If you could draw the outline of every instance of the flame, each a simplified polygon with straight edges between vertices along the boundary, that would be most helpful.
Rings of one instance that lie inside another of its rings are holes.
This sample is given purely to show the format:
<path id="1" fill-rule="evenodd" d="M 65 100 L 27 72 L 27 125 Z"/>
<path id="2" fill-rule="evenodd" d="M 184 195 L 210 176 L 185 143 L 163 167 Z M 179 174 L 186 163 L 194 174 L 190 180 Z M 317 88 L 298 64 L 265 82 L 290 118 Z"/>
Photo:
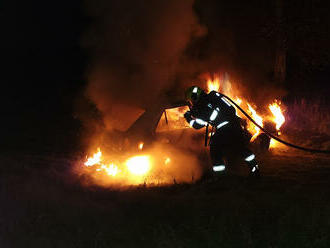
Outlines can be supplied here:
<path id="1" fill-rule="evenodd" d="M 224 94 L 235 100 L 236 103 L 246 111 L 250 112 L 253 118 L 260 126 L 263 126 L 263 117 L 257 113 L 255 109 L 251 107 L 251 105 L 246 101 L 238 94 L 238 90 L 232 87 L 232 84 L 227 74 L 225 72 L 223 80 L 221 82 L 221 88 Z M 211 90 L 219 91 L 220 87 L 220 76 L 216 74 L 212 80 L 210 75 L 207 75 L 207 84 L 208 92 L 213 91 Z M 248 125 L 248 130 L 254 135 L 251 139 L 252 142 L 259 134 L 261 130 L 252 123 L 250 121 Z M 239 111 L 237 109 L 236 114 L 236 115 L 240 117 Z"/>
<path id="2" fill-rule="evenodd" d="M 275 124 L 276 122 L 276 130 L 278 130 L 279 131 L 281 126 L 282 126 L 285 121 L 285 118 L 283 114 L 280 106 L 281 104 L 282 103 L 278 101 L 276 99 L 274 103 L 269 105 L 269 108 L 273 115 L 274 116 L 273 121 Z M 278 135 L 280 135 L 280 132 L 278 132 Z"/>
<path id="3" fill-rule="evenodd" d="M 242 102 L 242 100 L 241 99 L 237 97 L 236 99 L 236 103 L 240 106 Z"/>
<path id="4" fill-rule="evenodd" d="M 120 171 L 118 167 L 118 166 L 113 163 L 108 164 L 108 165 L 103 162 L 102 153 L 100 148 L 98 148 L 98 151 L 92 156 L 88 158 L 84 165 L 88 167 L 99 165 L 99 166 L 100 167 L 95 170 L 99 172 L 103 171 L 107 174 L 111 176 L 116 176 Z M 146 174 L 149 170 L 151 165 L 149 156 L 134 156 L 127 159 L 127 160 L 125 164 L 129 172 L 133 174 L 134 175 L 142 175 Z M 142 142 L 142 146 L 143 148 L 143 144 Z"/>
<path id="5" fill-rule="evenodd" d="M 123 186 L 145 184 L 173 184 L 173 173 L 179 173 L 179 180 L 185 182 L 192 182 L 191 176 L 186 173 L 187 169 L 183 167 L 193 168 L 191 166 L 195 167 L 193 170 L 196 172 L 196 179 L 198 179 L 200 175 L 199 169 L 196 170 L 197 163 L 194 159 L 186 155 L 176 154 L 175 162 L 172 161 L 171 157 L 163 153 L 164 150 L 168 151 L 162 147 L 154 147 L 152 151 L 148 154 L 131 156 L 124 160 L 120 159 L 117 163 L 109 161 L 108 155 L 105 159 L 99 147 L 97 152 L 86 158 L 84 165 L 85 170 L 83 172 L 91 176 L 95 183 L 99 185 L 104 185 Z M 187 165 L 181 164 L 187 161 L 191 161 Z M 168 165 L 170 164 L 173 166 L 160 166 L 163 165 Z M 179 164 L 178 161 L 182 161 Z"/>
<path id="6" fill-rule="evenodd" d="M 109 176 L 115 176 L 117 175 L 119 170 L 117 166 L 115 164 L 111 164 L 107 165 L 102 164 L 100 168 L 98 169 L 96 169 L 96 171 L 100 171 L 104 170 Z"/>
<path id="7" fill-rule="evenodd" d="M 101 150 L 100 149 L 99 147 L 98 150 L 92 157 L 88 158 L 86 162 L 85 161 L 85 166 L 92 166 L 101 162 L 102 154 Z"/>
<path id="8" fill-rule="evenodd" d="M 259 115 L 257 113 L 255 109 L 251 107 L 251 105 L 247 103 L 247 105 L 252 116 L 252 117 L 257 123 L 258 124 L 263 127 L 263 118 Z M 260 128 L 259 128 L 253 124 L 254 125 L 254 129 L 255 131 L 252 138 L 251 137 L 251 141 L 252 141 L 258 136 L 260 132 Z"/>
<path id="9" fill-rule="evenodd" d="M 277 141 L 273 139 L 271 139 L 270 142 L 269 148 L 272 149 L 279 146 L 279 144 L 282 144 Z"/>
<path id="10" fill-rule="evenodd" d="M 151 166 L 150 157 L 148 156 L 135 156 L 130 158 L 126 161 L 126 165 L 130 173 L 134 174 L 135 175 L 140 175 L 140 176 L 145 174 L 149 171 Z"/>
<path id="11" fill-rule="evenodd" d="M 236 97 L 236 101 L 234 102 L 238 103 L 236 104 L 240 106 L 242 103 L 242 99 L 241 99 L 238 97 Z M 236 114 L 239 118 L 240 116 L 241 118 L 241 116 L 238 110 L 237 109 Z"/>
<path id="12" fill-rule="evenodd" d="M 283 114 L 283 109 L 281 106 L 281 101 L 275 100 L 267 107 L 270 111 L 267 115 L 266 113 L 262 115 L 257 113 L 256 109 L 252 107 L 253 105 L 248 103 L 244 97 L 240 94 L 240 90 L 230 81 L 227 73 L 224 73 L 223 78 L 218 74 L 211 75 L 207 73 L 201 76 L 206 80 L 206 84 L 208 92 L 214 90 L 219 91 L 221 88 L 221 93 L 225 94 L 232 99 L 234 99 L 238 106 L 239 106 L 245 111 L 249 113 L 252 117 L 259 125 L 263 127 L 264 119 L 269 120 L 275 124 L 278 135 L 281 135 L 280 129 L 284 122 L 285 122 L 285 118 Z M 252 134 L 251 142 L 253 142 L 260 133 L 261 132 L 259 128 L 255 126 L 252 122 L 248 121 L 246 129 Z M 272 139 L 271 142 L 270 147 L 278 147 L 280 142 L 277 142 Z M 240 111 L 237 108 L 236 113 L 237 117 L 241 117 Z M 242 118 L 246 118 L 243 115 Z"/>
<path id="13" fill-rule="evenodd" d="M 234 99 L 238 106 L 239 106 L 245 111 L 249 113 L 252 117 L 259 125 L 263 127 L 263 123 L 264 119 L 272 121 L 276 125 L 277 135 L 281 135 L 280 128 L 283 124 L 285 120 L 281 106 L 281 102 L 277 100 L 274 100 L 274 103 L 270 104 L 268 107 L 271 113 L 267 114 L 261 115 L 257 113 L 256 109 L 252 107 L 240 93 L 239 89 L 235 87 L 229 79 L 228 73 L 224 73 L 224 76 L 221 78 L 219 74 L 214 74 L 213 76 L 209 74 L 205 74 L 204 77 L 206 80 L 206 84 L 208 92 L 214 90 L 219 91 L 220 88 L 222 93 L 228 96 L 232 99 Z M 260 133 L 260 129 L 253 124 L 250 120 L 247 124 L 247 129 L 252 135 L 251 141 L 252 143 Z M 235 114 L 239 117 L 241 117 L 240 111 L 238 109 Z M 271 146 L 276 146 L 274 145 L 279 143 L 271 140 Z M 246 117 L 242 116 L 244 118 Z"/>
<path id="14" fill-rule="evenodd" d="M 182 155 L 181 151 L 174 154 L 167 149 L 163 149 L 163 147 L 158 147 L 152 150 L 148 147 L 148 153 L 145 153 L 146 149 L 143 141 L 136 144 L 139 151 L 133 149 L 134 154 L 130 156 L 122 157 L 126 154 L 119 154 L 115 153 L 110 155 L 106 152 L 105 159 L 100 148 L 83 162 L 86 173 L 94 178 L 96 183 L 102 185 L 136 185 L 143 183 L 147 184 L 151 183 L 164 184 L 169 184 L 173 182 L 173 179 L 179 172 L 183 182 L 191 182 L 192 175 L 187 174 L 193 163 L 196 167 L 197 162 L 190 155 Z M 283 113 L 283 108 L 280 101 L 274 100 L 272 104 L 264 106 L 269 112 L 264 114 L 257 113 L 255 106 L 252 102 L 248 103 L 244 97 L 240 94 L 240 90 L 231 84 L 228 75 L 221 77 L 217 73 L 215 76 L 206 78 L 208 92 L 221 90 L 221 93 L 225 94 L 235 101 L 244 111 L 248 112 L 257 123 L 263 127 L 264 119 L 272 121 L 276 126 L 277 133 L 280 135 L 280 129 L 285 121 Z M 186 106 L 176 108 L 168 109 L 163 114 L 157 127 L 156 132 L 168 131 L 178 129 L 191 128 L 183 116 L 185 112 L 190 109 Z M 247 122 L 247 129 L 252 135 L 251 142 L 260 134 L 260 129 L 251 122 Z M 280 143 L 272 139 L 269 148 L 280 147 Z M 194 170 L 197 174 L 196 179 L 200 176 L 199 168 Z M 183 156 L 178 164 L 179 156 Z M 209 136 L 212 136 L 213 132 L 209 132 Z M 259 110 L 263 106 L 258 106 Z M 239 112 L 237 109 L 237 116 Z M 141 154 L 143 149 L 143 156 Z"/>
<path id="15" fill-rule="evenodd" d="M 215 91 L 219 91 L 220 87 L 220 79 L 217 75 L 212 81 L 212 79 L 208 79 L 207 82 L 208 92 Z"/>

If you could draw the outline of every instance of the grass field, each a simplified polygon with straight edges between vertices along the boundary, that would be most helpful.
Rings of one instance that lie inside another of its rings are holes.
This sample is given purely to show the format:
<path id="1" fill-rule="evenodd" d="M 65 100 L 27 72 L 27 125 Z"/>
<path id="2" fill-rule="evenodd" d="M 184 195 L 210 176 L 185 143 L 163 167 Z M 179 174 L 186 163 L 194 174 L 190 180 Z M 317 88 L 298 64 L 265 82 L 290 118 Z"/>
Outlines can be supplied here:
<path id="1" fill-rule="evenodd" d="M 212 182 L 200 182 L 192 185 L 188 184 L 149 188 L 141 186 L 121 191 L 119 190 L 81 187 L 79 180 L 69 173 L 73 159 L 56 158 L 51 156 L 33 156 L 9 154 L 1 156 L 0 191 L 1 210 L 0 215 L 0 248 L 29 247 L 39 248 L 61 247 L 89 247 L 93 248 L 114 247 L 330 247 L 330 157 L 286 152 L 277 154 L 269 154 L 261 158 L 262 176 L 259 180 L 252 180 L 243 176 L 232 174 L 225 175 Z"/>

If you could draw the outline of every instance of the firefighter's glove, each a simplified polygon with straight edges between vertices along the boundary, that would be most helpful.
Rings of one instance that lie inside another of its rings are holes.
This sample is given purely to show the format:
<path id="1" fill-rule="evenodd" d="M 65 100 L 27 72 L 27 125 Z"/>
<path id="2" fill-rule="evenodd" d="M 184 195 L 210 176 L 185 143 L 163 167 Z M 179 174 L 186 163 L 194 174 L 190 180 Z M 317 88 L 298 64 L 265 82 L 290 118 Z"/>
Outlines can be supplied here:
<path id="1" fill-rule="evenodd" d="M 187 111 L 184 115 L 184 117 L 188 123 L 193 119 L 191 116 L 191 112 L 189 111 Z"/>

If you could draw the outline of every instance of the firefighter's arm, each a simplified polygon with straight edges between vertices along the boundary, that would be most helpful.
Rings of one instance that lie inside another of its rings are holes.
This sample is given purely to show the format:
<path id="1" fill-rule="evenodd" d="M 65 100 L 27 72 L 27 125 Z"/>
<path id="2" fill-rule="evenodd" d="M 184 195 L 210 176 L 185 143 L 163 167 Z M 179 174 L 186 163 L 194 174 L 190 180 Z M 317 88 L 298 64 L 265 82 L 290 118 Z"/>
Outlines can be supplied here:
<path id="1" fill-rule="evenodd" d="M 184 115 L 184 116 L 186 120 L 189 124 L 191 126 L 196 129 L 200 129 L 206 126 L 207 124 L 207 122 L 206 122 L 201 119 L 197 118 L 193 118 L 193 116 L 192 116 L 190 111 L 187 111 Z"/>

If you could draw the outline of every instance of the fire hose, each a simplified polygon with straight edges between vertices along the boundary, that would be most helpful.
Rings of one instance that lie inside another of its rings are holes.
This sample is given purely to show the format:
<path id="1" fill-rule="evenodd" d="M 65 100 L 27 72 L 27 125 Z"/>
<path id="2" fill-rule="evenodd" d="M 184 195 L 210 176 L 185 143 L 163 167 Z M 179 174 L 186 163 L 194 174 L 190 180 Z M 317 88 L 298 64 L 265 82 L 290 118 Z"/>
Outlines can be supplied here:
<path id="1" fill-rule="evenodd" d="M 255 125 L 263 131 L 266 135 L 283 144 L 290 147 L 301 150 L 313 153 L 321 153 L 330 154 L 330 150 L 321 150 L 308 148 L 296 145 L 283 140 L 272 134 L 267 131 L 261 126 L 238 105 L 232 99 L 225 95 L 222 95 L 227 99 L 238 109 Z"/>

